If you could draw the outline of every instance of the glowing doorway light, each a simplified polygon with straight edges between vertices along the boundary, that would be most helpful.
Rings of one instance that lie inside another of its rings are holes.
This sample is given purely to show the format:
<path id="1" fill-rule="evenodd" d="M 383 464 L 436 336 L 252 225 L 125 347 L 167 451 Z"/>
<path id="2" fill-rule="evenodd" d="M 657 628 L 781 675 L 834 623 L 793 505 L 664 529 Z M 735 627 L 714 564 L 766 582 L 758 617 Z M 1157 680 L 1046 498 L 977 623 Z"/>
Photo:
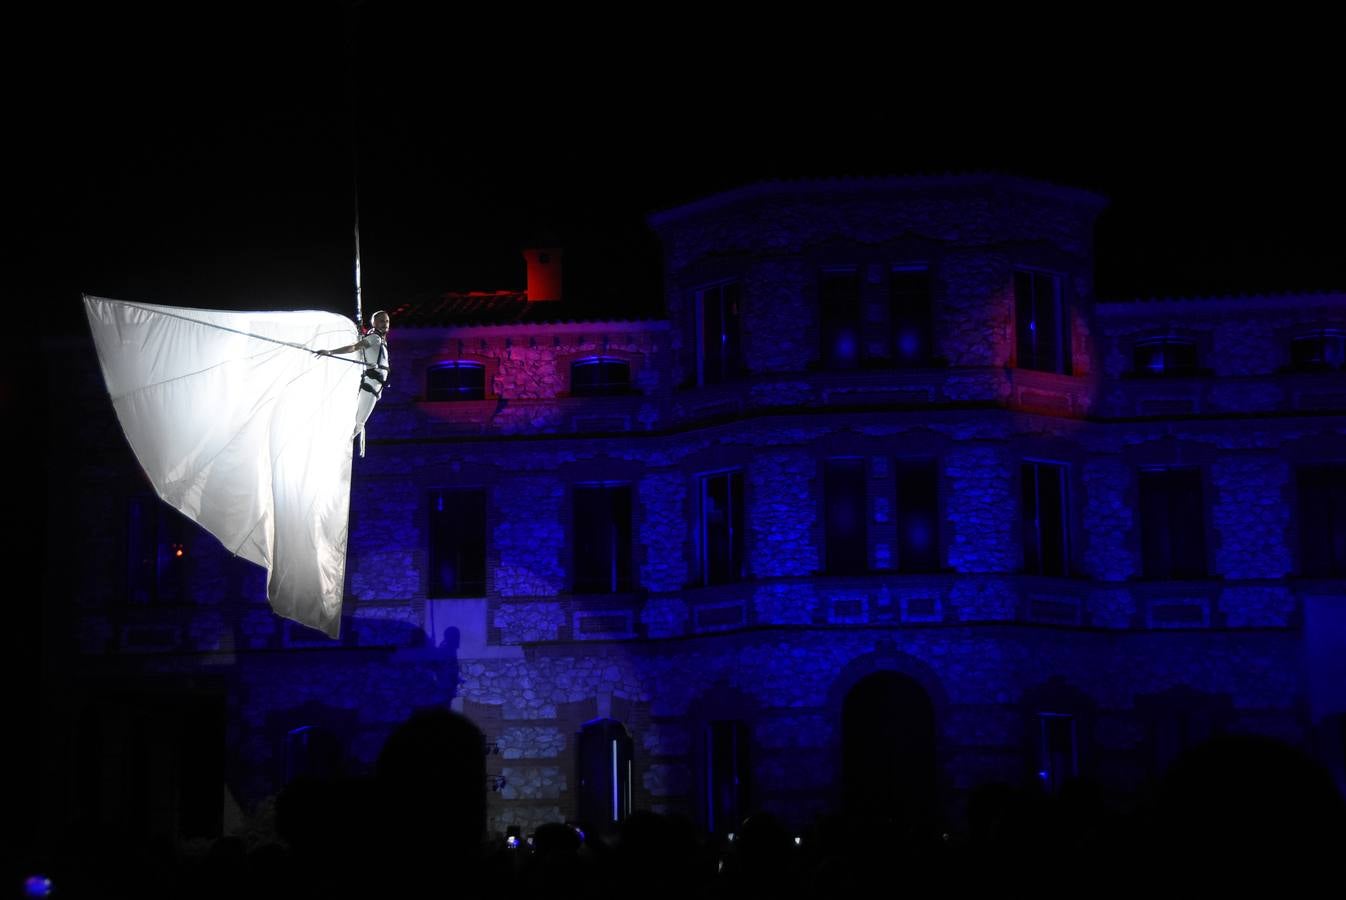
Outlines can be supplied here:
<path id="1" fill-rule="evenodd" d="M 611 743 L 612 773 L 612 812 L 613 822 L 620 821 L 619 810 L 620 785 L 618 778 L 618 742 L 614 739 Z"/>

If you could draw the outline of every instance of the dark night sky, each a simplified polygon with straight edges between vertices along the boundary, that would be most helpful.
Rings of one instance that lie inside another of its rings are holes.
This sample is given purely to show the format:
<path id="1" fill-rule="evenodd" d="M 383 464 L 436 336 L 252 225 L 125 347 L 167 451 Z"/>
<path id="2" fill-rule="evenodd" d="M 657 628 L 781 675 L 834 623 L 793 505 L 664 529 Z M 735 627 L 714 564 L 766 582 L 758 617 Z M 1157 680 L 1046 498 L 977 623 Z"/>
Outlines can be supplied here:
<path id="1" fill-rule="evenodd" d="M 1340 81 L 1311 45 L 1284 45 L 1273 63 L 1265 37 L 1256 54 L 1203 59 L 1177 35 L 1162 47 L 1108 26 L 1090 38 L 1117 40 L 1125 49 L 1061 51 L 1068 42 L 956 42 L 926 49 L 919 40 L 818 23 L 775 46 L 720 25 L 532 20 L 521 9 L 492 24 L 451 13 L 433 20 L 373 4 L 358 8 L 354 42 L 347 42 L 345 6 L 334 1 L 274 10 L 237 4 L 197 7 L 190 15 L 117 12 L 33 26 L 35 63 L 19 83 L 19 133 L 32 155 L 19 182 L 20 199 L 33 202 L 24 228 L 37 245 L 20 260 L 18 294 L 51 332 L 82 331 L 79 292 L 193 306 L 350 309 L 352 147 L 357 142 L 367 310 L 430 291 L 522 287 L 520 248 L 540 238 L 567 248 L 567 290 L 645 308 L 659 304 L 658 248 L 643 219 L 653 210 L 764 177 L 903 174 L 995 170 L 1045 178 L 1105 192 L 1114 203 L 1099 222 L 1098 291 L 1108 297 L 1344 288 Z M 562 33 L 638 33 L 640 39 L 563 39 Z"/>

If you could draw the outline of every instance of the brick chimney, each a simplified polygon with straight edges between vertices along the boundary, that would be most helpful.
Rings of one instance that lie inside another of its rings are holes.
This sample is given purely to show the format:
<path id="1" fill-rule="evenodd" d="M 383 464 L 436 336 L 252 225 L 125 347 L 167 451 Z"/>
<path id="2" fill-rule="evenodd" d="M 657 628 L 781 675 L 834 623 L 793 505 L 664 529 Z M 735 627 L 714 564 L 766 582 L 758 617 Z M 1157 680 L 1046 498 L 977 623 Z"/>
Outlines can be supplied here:
<path id="1" fill-rule="evenodd" d="M 540 301 L 558 301 L 562 299 L 562 250 L 557 248 L 524 249 L 523 254 L 527 264 L 527 299 L 530 303 Z"/>

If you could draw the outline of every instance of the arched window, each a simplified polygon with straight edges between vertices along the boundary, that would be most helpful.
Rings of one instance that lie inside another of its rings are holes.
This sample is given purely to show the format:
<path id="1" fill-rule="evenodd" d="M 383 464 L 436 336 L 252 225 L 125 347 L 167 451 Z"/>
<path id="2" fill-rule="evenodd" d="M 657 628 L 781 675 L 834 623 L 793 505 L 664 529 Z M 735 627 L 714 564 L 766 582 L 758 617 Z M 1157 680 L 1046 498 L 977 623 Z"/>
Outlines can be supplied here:
<path id="1" fill-rule="evenodd" d="M 571 396 L 606 396 L 626 394 L 630 391 L 630 363 L 624 360 L 605 357 L 592 357 L 575 361 L 571 367 Z"/>
<path id="2" fill-rule="evenodd" d="M 480 363 L 460 361 L 436 363 L 427 370 L 426 401 L 463 401 L 484 399 L 484 366 Z"/>
<path id="3" fill-rule="evenodd" d="M 1135 345 L 1134 354 L 1135 372 L 1140 375 L 1157 376 L 1184 376 L 1197 374 L 1197 358 L 1195 342 L 1179 338 L 1162 337 L 1140 341 Z"/>
<path id="4" fill-rule="evenodd" d="M 1295 370 L 1312 372 L 1342 370 L 1346 361 L 1346 334 L 1336 329 L 1323 329 L 1294 338 L 1291 342 L 1291 365 Z"/>

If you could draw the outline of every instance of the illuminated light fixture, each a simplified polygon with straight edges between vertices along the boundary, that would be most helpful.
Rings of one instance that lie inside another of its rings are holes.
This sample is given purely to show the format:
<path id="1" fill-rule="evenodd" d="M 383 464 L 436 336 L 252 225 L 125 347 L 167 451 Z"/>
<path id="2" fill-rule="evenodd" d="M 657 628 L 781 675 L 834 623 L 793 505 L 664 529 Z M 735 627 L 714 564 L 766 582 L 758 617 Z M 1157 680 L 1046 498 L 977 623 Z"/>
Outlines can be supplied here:
<path id="1" fill-rule="evenodd" d="M 42 898 L 51 896 L 53 889 L 52 880 L 47 876 L 36 874 L 25 879 L 24 888 L 24 896 L 31 898 Z"/>

